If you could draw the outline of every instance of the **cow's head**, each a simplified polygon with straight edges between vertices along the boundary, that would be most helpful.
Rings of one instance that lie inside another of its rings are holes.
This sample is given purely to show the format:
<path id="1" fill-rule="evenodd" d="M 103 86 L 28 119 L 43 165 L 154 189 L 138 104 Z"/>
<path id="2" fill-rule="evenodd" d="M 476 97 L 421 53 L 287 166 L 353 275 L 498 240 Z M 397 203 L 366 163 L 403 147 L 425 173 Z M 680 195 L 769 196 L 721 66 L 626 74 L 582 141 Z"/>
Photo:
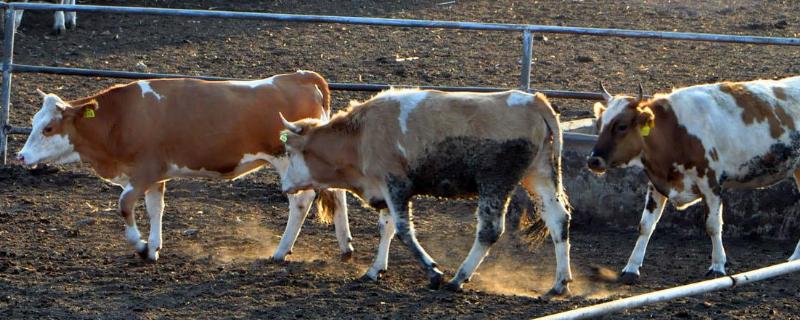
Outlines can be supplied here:
<path id="1" fill-rule="evenodd" d="M 41 109 L 35 114 L 32 120 L 32 130 L 24 146 L 17 156 L 18 160 L 26 165 L 34 165 L 39 163 L 48 162 L 59 164 L 74 162 L 80 159 L 71 142 L 67 133 L 67 127 L 77 111 L 75 108 L 54 94 L 47 94 L 37 89 L 38 93 L 43 97 L 43 103 Z"/>
<path id="2" fill-rule="evenodd" d="M 353 140 L 349 135 L 330 127 L 327 116 L 324 112 L 321 119 L 305 119 L 294 122 L 289 122 L 280 114 L 285 130 L 281 133 L 289 161 L 287 172 L 282 177 L 282 191 L 288 193 L 294 193 L 304 190 L 315 188 L 347 187 L 348 177 L 358 170 L 354 170 L 356 151 L 352 144 Z"/>
<path id="3" fill-rule="evenodd" d="M 605 105 L 600 102 L 595 103 L 594 110 L 598 135 L 598 140 L 590 155 L 587 159 L 587 166 L 596 173 L 604 173 L 608 168 L 624 166 L 638 159 L 644 146 L 643 137 L 649 135 L 649 131 L 653 125 L 653 114 L 648 108 L 644 108 L 643 91 L 640 84 L 638 98 L 622 95 L 612 96 L 601 84 Z"/>

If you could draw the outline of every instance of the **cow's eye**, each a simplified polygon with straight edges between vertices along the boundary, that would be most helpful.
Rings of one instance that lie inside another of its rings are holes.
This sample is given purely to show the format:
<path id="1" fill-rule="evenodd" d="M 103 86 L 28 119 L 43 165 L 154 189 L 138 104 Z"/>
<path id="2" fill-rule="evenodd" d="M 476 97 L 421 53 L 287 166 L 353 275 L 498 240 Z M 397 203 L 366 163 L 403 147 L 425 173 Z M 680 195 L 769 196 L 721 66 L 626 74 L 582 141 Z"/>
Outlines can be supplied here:
<path id="1" fill-rule="evenodd" d="M 53 130 L 54 129 L 50 126 L 48 126 L 44 128 L 43 131 L 44 134 L 48 134 L 52 132 Z"/>
<path id="2" fill-rule="evenodd" d="M 617 130 L 620 132 L 623 132 L 627 130 L 628 126 L 623 124 L 617 126 Z"/>

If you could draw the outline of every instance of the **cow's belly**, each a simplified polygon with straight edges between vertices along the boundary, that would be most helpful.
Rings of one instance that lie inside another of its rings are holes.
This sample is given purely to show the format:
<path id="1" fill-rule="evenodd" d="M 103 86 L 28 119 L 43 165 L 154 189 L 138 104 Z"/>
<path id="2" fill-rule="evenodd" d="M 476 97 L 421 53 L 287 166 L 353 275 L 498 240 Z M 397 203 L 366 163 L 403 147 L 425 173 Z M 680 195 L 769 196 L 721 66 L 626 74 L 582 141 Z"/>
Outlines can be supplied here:
<path id="1" fill-rule="evenodd" d="M 773 144 L 765 154 L 755 156 L 742 163 L 736 168 L 732 168 L 724 171 L 720 178 L 721 185 L 724 187 L 735 188 L 758 188 L 767 187 L 776 183 L 792 175 L 800 163 L 800 133 L 792 133 L 790 141 L 786 142 L 781 141 Z"/>
<path id="2" fill-rule="evenodd" d="M 168 166 L 166 175 L 168 178 L 187 177 L 195 177 L 215 179 L 235 179 L 257 170 L 266 165 L 274 157 L 260 152 L 256 154 L 244 154 L 238 162 L 224 163 L 209 162 L 207 166 L 197 166 L 193 167 L 183 166 L 171 162 Z"/>
<path id="3" fill-rule="evenodd" d="M 484 187 L 495 186 L 508 186 L 510 191 L 516 183 L 520 181 L 525 171 L 530 165 L 537 150 L 535 145 L 526 139 L 517 139 L 505 141 L 497 141 L 474 137 L 450 137 L 429 148 L 427 153 L 414 162 L 409 174 L 413 187 L 412 194 L 453 198 L 474 196 L 481 192 Z"/>

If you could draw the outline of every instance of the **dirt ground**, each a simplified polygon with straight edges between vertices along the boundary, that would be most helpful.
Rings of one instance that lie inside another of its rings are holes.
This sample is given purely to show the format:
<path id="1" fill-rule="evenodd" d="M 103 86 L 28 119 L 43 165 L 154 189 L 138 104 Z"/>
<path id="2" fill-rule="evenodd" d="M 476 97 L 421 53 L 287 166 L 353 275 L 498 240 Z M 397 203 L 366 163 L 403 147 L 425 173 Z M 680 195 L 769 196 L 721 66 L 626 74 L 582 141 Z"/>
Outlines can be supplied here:
<path id="1" fill-rule="evenodd" d="M 0 169 L 0 318 L 437 318 L 517 318 L 538 316 L 701 280 L 710 260 L 710 243 L 698 224 L 694 233 L 660 228 L 651 240 L 640 286 L 629 287 L 597 279 L 597 269 L 613 273 L 623 267 L 636 238 L 635 226 L 573 225 L 572 234 L 573 297 L 549 300 L 538 297 L 550 287 L 555 267 L 550 241 L 530 250 L 512 236 L 504 236 L 463 294 L 426 290 L 424 274 L 405 248 L 396 243 L 392 248 L 389 274 L 377 284 L 358 280 L 370 264 L 378 242 L 377 215 L 351 200 L 351 222 L 356 252 L 354 261 L 341 264 L 332 226 L 307 221 L 289 263 L 272 263 L 267 260 L 278 242 L 287 218 L 286 201 L 271 170 L 264 170 L 237 181 L 178 180 L 168 183 L 162 256 L 157 264 L 142 263 L 125 242 L 122 222 L 115 212 L 119 189 L 96 178 L 88 167 L 76 165 L 31 171 L 11 164 Z M 518 79 L 521 35 L 511 33 L 216 20 L 93 14 L 80 14 L 77 29 L 62 36 L 49 35 L 50 14 L 28 12 L 16 40 L 15 62 L 29 64 L 255 78 L 302 69 L 316 70 L 333 82 L 348 82 L 516 87 Z M 468 1 L 346 1 L 324 0 L 302 1 L 128 1 L 92 1 L 99 4 L 518 23 L 800 37 L 799 1 Z M 548 89 L 595 90 L 600 79 L 613 91 L 632 91 L 640 81 L 651 92 L 708 81 L 777 78 L 800 73 L 797 48 L 648 40 L 546 34 L 534 43 L 533 87 Z M 800 274 L 625 312 L 607 318 L 701 318 L 705 319 L 800 318 Z M 452 274 L 466 254 L 474 234 L 474 202 L 419 199 L 415 205 L 420 242 Z M 123 80 L 31 74 L 15 75 L 11 124 L 25 127 L 40 104 L 35 88 L 74 99 Z M 726 238 L 730 272 L 740 272 L 784 261 L 792 252 L 795 241 Z M 565 118 L 588 117 L 591 102 L 574 100 L 555 100 Z M 335 108 L 367 94 L 334 92 Z M 20 149 L 24 136 L 14 136 L 11 142 L 11 153 Z M 141 205 L 138 210 L 141 231 L 148 229 Z"/>

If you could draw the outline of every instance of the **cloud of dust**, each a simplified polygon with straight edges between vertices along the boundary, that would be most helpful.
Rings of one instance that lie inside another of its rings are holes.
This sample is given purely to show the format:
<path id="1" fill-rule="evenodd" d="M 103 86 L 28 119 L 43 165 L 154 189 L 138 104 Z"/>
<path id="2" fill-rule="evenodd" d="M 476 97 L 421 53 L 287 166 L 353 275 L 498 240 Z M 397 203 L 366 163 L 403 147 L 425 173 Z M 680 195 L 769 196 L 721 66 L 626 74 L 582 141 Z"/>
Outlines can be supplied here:
<path id="1" fill-rule="evenodd" d="M 555 258 L 552 252 L 552 242 L 548 239 L 536 249 L 531 250 L 523 243 L 507 234 L 491 249 L 490 253 L 475 273 L 466 288 L 498 294 L 537 297 L 544 295 L 551 289 L 555 278 Z M 624 293 L 626 289 L 615 284 L 616 272 L 608 268 L 576 264 L 573 258 L 572 263 L 573 281 L 570 285 L 571 295 L 591 299 L 599 299 Z M 461 232 L 457 234 L 434 234 L 426 238 L 423 245 L 442 267 L 454 273 L 466 257 L 474 239 L 474 233 Z"/>

